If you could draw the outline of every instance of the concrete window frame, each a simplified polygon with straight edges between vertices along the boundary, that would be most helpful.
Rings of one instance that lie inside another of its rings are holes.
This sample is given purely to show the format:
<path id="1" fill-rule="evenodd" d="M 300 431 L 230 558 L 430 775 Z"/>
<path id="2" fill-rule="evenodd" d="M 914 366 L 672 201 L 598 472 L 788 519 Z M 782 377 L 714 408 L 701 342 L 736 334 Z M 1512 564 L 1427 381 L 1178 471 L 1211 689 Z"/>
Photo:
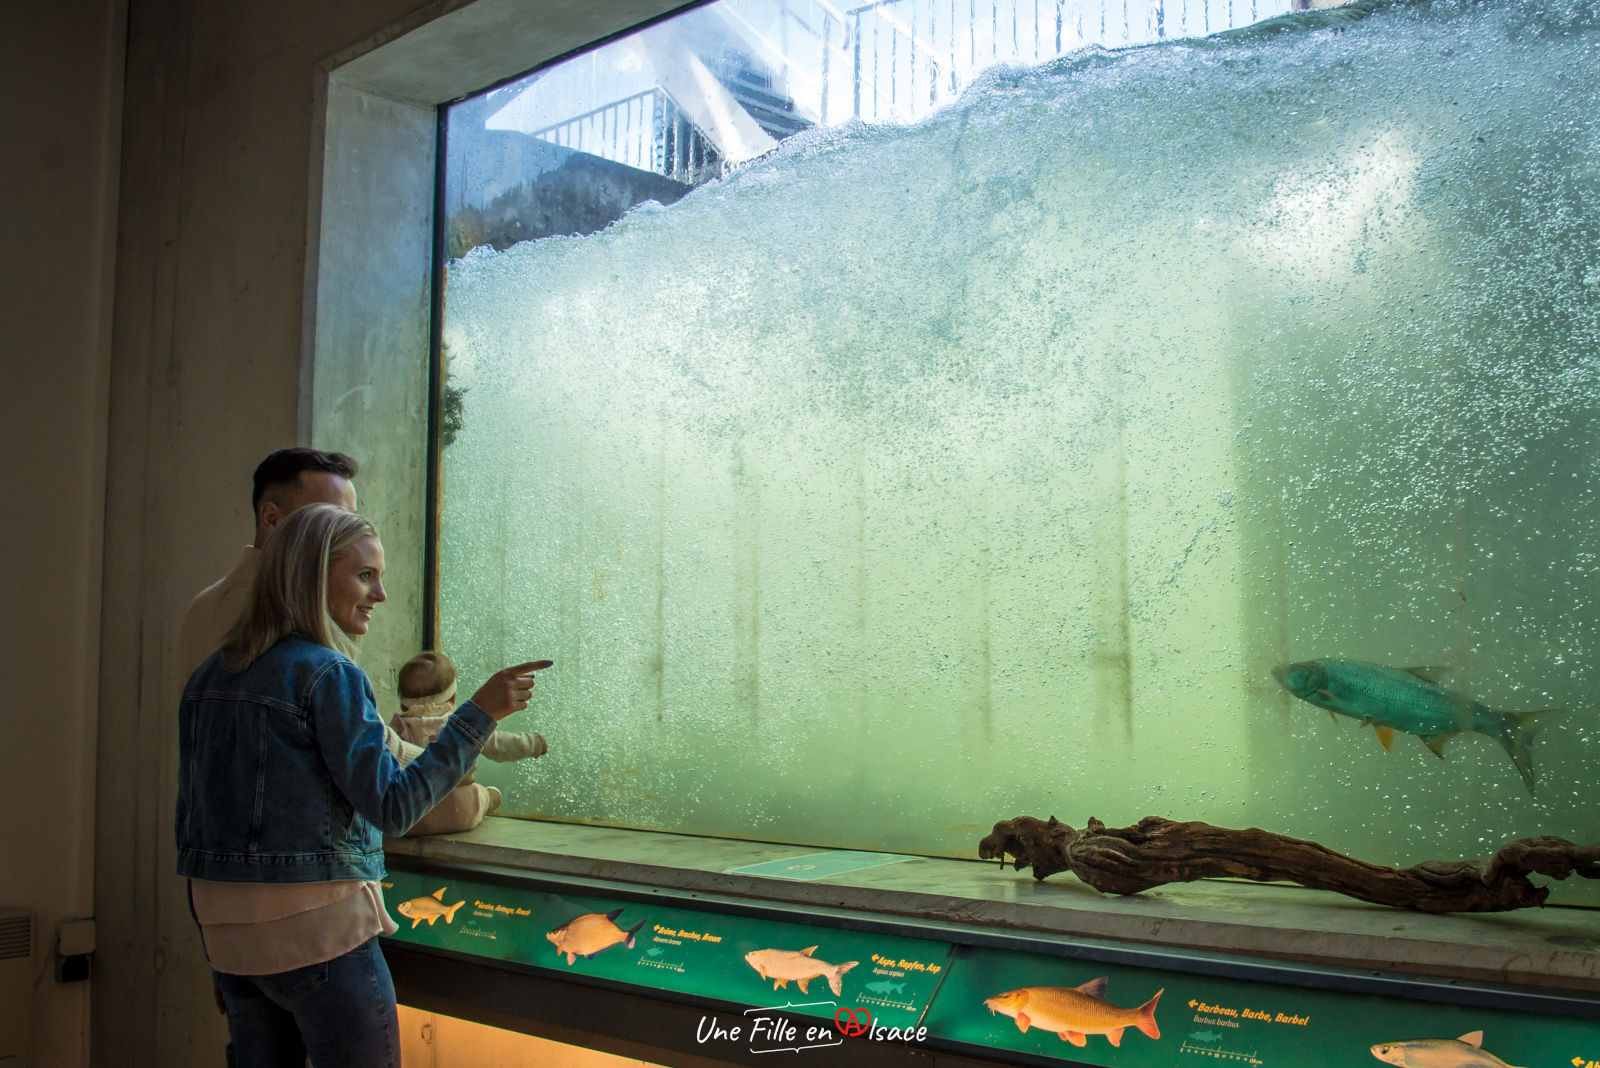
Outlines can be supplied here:
<path id="1" fill-rule="evenodd" d="M 361 456 L 361 508 L 382 531 L 389 574 L 389 625 L 372 635 L 363 650 L 363 663 L 375 679 L 385 679 L 423 643 L 425 627 L 429 444 L 428 429 L 437 131 L 441 107 L 679 10 L 698 5 L 675 0 L 477 0 L 471 3 L 437 3 L 319 66 L 310 179 L 299 415 L 300 437 Z"/>

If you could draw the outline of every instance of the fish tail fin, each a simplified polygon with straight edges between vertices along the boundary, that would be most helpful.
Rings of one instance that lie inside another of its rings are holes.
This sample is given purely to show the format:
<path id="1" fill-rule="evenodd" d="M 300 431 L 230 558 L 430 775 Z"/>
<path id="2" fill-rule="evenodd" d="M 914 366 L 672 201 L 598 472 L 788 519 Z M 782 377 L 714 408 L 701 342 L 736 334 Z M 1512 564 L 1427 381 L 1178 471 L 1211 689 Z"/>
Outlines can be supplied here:
<path id="1" fill-rule="evenodd" d="M 1535 795 L 1535 781 L 1531 750 L 1531 743 L 1538 732 L 1552 719 L 1561 714 L 1565 710 L 1558 708 L 1506 713 L 1513 722 L 1496 738 L 1506 750 L 1523 779 L 1531 796 Z"/>
<path id="2" fill-rule="evenodd" d="M 624 941 L 627 948 L 634 948 L 635 944 L 635 935 L 645 924 L 647 920 L 641 920 L 628 930 Z"/>
<path id="3" fill-rule="evenodd" d="M 844 973 L 857 966 L 858 962 L 852 961 L 836 965 L 828 974 L 827 980 L 831 991 L 836 996 L 842 996 L 842 977 Z"/>
<path id="4" fill-rule="evenodd" d="M 1143 1033 L 1153 1039 L 1159 1039 L 1160 1033 L 1154 1014 L 1159 1000 L 1164 992 L 1162 988 L 1137 1010 L 1138 1018 L 1134 1025 Z"/>
<path id="5" fill-rule="evenodd" d="M 465 904 L 465 900 L 461 900 L 452 905 L 448 906 L 444 914 L 447 924 L 452 924 L 455 912 Z"/>

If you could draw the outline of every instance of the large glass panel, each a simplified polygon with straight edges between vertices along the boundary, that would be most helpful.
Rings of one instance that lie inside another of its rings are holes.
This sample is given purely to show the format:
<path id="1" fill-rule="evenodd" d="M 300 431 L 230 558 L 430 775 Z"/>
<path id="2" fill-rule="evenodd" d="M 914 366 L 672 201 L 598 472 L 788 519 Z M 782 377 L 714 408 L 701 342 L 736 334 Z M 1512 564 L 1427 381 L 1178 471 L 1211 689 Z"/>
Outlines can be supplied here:
<path id="1" fill-rule="evenodd" d="M 1220 5 L 1138 7 L 1127 39 L 1154 42 L 1109 51 L 1054 29 L 1095 23 L 1075 5 L 904 3 L 840 10 L 825 4 L 719 4 L 458 107 L 449 122 L 451 237 L 442 352 L 448 374 L 440 545 L 440 644 L 470 680 L 523 655 L 555 658 L 517 726 L 546 733 L 552 753 L 535 764 L 479 767 L 519 815 L 832 846 L 968 856 L 994 820 L 1024 814 L 1127 824 L 1147 814 L 1269 828 L 1384 864 L 1484 855 L 1514 836 L 1600 837 L 1595 722 L 1600 376 L 1600 10 L 1594 1 L 1407 2 L 1295 13 L 1210 38 L 1173 38 L 1227 25 Z M 992 46 L 1001 66 L 952 62 Z M 1363 724 L 1397 729 L 1389 753 Z M 1316 661 L 1334 681 L 1282 670 Z"/>

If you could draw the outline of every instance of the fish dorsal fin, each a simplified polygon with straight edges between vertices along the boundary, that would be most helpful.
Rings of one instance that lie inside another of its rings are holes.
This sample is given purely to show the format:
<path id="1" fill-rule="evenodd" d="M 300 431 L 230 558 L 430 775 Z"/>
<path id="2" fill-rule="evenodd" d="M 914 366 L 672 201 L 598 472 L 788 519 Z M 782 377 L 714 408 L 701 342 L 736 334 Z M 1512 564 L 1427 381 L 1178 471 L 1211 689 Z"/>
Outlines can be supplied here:
<path id="1" fill-rule="evenodd" d="M 1395 728 L 1374 724 L 1373 728 L 1379 740 L 1386 752 L 1392 752 L 1393 742 L 1395 732 Z"/>
<path id="2" fill-rule="evenodd" d="M 624 910 L 623 908 L 618 908 L 606 913 L 606 918 L 609 920 L 614 922 L 616 919 Z"/>
<path id="3" fill-rule="evenodd" d="M 1108 983 L 1107 977 L 1101 976 L 1084 983 L 1077 987 L 1077 991 L 1097 999 L 1104 999 Z"/>
<path id="4" fill-rule="evenodd" d="M 446 891 L 447 887 L 442 887 L 435 892 L 431 896 L 442 903 L 443 897 Z"/>
<path id="5" fill-rule="evenodd" d="M 812 956 L 818 947 L 819 946 L 814 945 L 800 951 L 801 954 L 807 956 Z"/>
<path id="6" fill-rule="evenodd" d="M 1451 668 L 1445 665 L 1422 665 L 1418 666 L 1408 666 L 1401 669 L 1419 679 L 1436 685 L 1440 684 L 1439 679 L 1451 671 Z"/>
<path id="7" fill-rule="evenodd" d="M 1483 1034 L 1482 1030 L 1478 1030 L 1460 1036 L 1458 1040 L 1459 1041 L 1474 1048 L 1481 1048 L 1483 1039 Z"/>
<path id="8" fill-rule="evenodd" d="M 1432 752 L 1442 759 L 1444 758 L 1443 747 L 1446 742 L 1458 735 L 1459 731 L 1427 736 L 1421 736 L 1422 740 Z"/>

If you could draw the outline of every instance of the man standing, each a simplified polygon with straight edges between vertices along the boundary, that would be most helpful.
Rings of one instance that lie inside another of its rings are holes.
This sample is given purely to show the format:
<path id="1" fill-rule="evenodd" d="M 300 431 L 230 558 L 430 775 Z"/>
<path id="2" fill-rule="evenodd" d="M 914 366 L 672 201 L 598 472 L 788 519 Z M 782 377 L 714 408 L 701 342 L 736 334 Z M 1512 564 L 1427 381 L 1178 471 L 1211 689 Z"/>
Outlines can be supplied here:
<path id="1" fill-rule="evenodd" d="M 260 561 L 260 550 L 272 530 L 295 509 L 316 503 L 330 503 L 355 511 L 357 494 L 352 481 L 359 469 L 355 459 L 341 453 L 298 447 L 273 452 L 258 465 L 253 476 L 254 539 L 228 574 L 193 598 L 183 623 L 179 643 L 180 670 L 184 681 L 220 646 L 244 609 Z M 422 819 L 410 833 L 420 835 L 469 830 L 499 806 L 501 794 L 497 789 L 478 786 L 452 792 Z M 402 739 L 389 725 L 384 726 L 387 748 L 403 764 L 409 764 L 423 749 Z"/>
<path id="2" fill-rule="evenodd" d="M 355 511 L 356 495 L 352 480 L 359 467 L 348 455 L 298 447 L 271 452 L 257 467 L 253 476 L 254 539 L 228 574 L 202 591 L 193 599 L 184 619 L 179 640 L 180 673 L 185 681 L 219 647 L 242 613 L 259 565 L 260 551 L 272 529 L 295 509 L 314 503 L 330 503 Z M 213 992 L 219 1012 L 227 1012 L 215 980 Z M 231 1042 L 226 1051 L 226 1064 L 236 1063 Z"/>
<path id="3" fill-rule="evenodd" d="M 358 471 L 356 462 L 345 454 L 298 447 L 272 452 L 254 471 L 252 504 L 255 517 L 254 543 L 246 547 L 232 571 L 194 597 L 184 620 L 179 640 L 180 672 L 185 681 L 212 652 L 216 651 L 241 614 L 259 563 L 260 550 L 271 531 L 292 511 L 312 503 L 330 503 L 355 511 L 356 495 L 352 480 Z"/>

